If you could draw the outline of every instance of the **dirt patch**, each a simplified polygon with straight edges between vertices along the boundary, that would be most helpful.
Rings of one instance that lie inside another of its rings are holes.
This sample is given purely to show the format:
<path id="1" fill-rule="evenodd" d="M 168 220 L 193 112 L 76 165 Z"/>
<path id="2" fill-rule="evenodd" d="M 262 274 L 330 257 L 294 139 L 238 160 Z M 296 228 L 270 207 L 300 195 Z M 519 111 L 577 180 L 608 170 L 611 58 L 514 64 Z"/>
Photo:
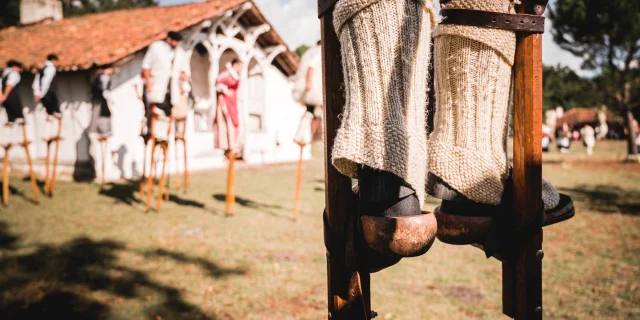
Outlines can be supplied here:
<path id="1" fill-rule="evenodd" d="M 481 301 L 484 297 L 483 293 L 477 289 L 471 287 L 463 286 L 453 286 L 448 288 L 446 292 L 447 296 L 455 299 L 458 301 L 465 303 L 475 303 Z"/>

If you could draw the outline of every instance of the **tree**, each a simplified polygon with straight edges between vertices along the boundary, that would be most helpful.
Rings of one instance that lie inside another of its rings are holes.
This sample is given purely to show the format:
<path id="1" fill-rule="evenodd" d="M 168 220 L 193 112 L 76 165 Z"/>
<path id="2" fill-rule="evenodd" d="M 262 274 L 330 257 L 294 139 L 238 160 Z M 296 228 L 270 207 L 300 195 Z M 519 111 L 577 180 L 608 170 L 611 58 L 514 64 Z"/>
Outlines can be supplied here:
<path id="1" fill-rule="evenodd" d="M 19 8 L 20 4 L 20 0 L 9 0 L 7 1 L 0 1 L 0 29 L 6 28 L 12 26 L 18 25 L 20 21 L 20 13 Z"/>
<path id="2" fill-rule="evenodd" d="M 552 34 L 555 42 L 564 49 L 583 59 L 582 68 L 599 72 L 599 76 L 596 82 L 599 89 L 610 106 L 624 117 L 629 134 L 628 145 L 628 154 L 636 159 L 635 135 L 632 126 L 633 118 L 632 109 L 638 106 L 638 91 L 640 87 L 638 80 L 637 66 L 640 61 L 640 0 L 561 0 L 549 9 L 549 15 L 553 22 Z"/>
<path id="3" fill-rule="evenodd" d="M 64 17 L 68 17 L 116 10 L 136 8 L 157 6 L 157 0 L 116 0 L 118 1 L 110 0 L 62 0 Z"/>
<path id="4" fill-rule="evenodd" d="M 310 47 L 304 44 L 298 46 L 295 50 L 296 55 L 298 55 L 298 57 L 302 57 L 302 56 Z"/>
<path id="5" fill-rule="evenodd" d="M 545 111 L 561 105 L 566 110 L 577 107 L 584 108 L 590 108 L 604 103 L 601 96 L 598 95 L 596 88 L 596 83 L 590 79 L 582 78 L 569 68 L 565 66 L 544 66 L 543 71 L 543 110 Z"/>

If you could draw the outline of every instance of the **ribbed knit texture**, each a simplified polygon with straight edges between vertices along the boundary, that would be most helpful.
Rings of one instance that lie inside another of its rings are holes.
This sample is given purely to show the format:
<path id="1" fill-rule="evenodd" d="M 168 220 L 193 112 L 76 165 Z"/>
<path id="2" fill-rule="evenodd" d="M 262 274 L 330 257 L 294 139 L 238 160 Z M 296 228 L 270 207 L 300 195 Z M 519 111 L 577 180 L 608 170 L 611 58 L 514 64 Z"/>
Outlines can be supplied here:
<path id="1" fill-rule="evenodd" d="M 515 33 L 510 31 L 454 25 L 439 25 L 435 33 L 434 49 L 436 104 L 435 125 L 429 140 L 429 170 L 459 192 L 473 201 L 495 205 L 500 203 L 508 170 L 508 160 L 505 148 L 508 118 L 511 75 L 515 49 Z M 512 2 L 508 0 L 452 0 L 446 8 L 461 8 L 501 12 L 508 12 Z"/>
<path id="2" fill-rule="evenodd" d="M 424 188 L 427 157 L 426 110 L 428 83 L 428 68 L 430 57 L 430 35 L 434 19 L 431 1 L 421 3 L 415 0 L 342 0 L 337 3 L 334 13 L 334 26 L 340 39 L 346 90 L 346 103 L 341 123 L 332 152 L 333 165 L 342 173 L 353 178 L 357 178 L 357 166 L 364 165 L 393 173 L 404 180 L 416 193 L 421 206 L 425 197 Z"/>

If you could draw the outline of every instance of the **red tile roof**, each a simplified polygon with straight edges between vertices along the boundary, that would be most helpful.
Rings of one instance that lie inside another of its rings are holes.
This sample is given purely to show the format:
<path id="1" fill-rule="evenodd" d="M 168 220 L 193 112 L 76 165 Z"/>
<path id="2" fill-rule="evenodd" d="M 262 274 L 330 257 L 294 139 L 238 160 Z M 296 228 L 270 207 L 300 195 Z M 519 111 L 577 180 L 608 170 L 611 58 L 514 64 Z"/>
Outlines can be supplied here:
<path id="1" fill-rule="evenodd" d="M 212 0 L 204 2 L 200 2 L 176 6 L 155 7 L 115 11 L 65 19 L 55 22 L 23 27 L 10 27 L 0 31 L 0 65 L 11 59 L 17 59 L 30 68 L 40 65 L 48 53 L 56 53 L 60 59 L 58 68 L 62 70 L 72 70 L 85 69 L 118 61 L 146 47 L 154 41 L 165 37 L 168 31 L 179 31 L 221 14 L 226 11 L 239 6 L 248 0 Z M 286 73 L 293 73 L 297 68 L 297 61 L 293 53 L 288 50 L 275 60 Z M 284 43 L 278 34 L 273 30 L 261 36 L 258 42 L 263 45 L 276 45 Z M 244 15 L 252 15 L 254 21 L 261 23 L 268 23 L 254 4 L 253 8 Z"/>
<path id="2" fill-rule="evenodd" d="M 565 121 L 571 128 L 585 124 L 594 123 L 598 123 L 597 113 L 596 109 L 580 108 L 574 108 L 564 112 L 563 117 L 556 119 L 556 126 L 560 129 Z M 607 123 L 615 123 L 623 121 L 619 116 L 608 110 L 607 111 Z"/>

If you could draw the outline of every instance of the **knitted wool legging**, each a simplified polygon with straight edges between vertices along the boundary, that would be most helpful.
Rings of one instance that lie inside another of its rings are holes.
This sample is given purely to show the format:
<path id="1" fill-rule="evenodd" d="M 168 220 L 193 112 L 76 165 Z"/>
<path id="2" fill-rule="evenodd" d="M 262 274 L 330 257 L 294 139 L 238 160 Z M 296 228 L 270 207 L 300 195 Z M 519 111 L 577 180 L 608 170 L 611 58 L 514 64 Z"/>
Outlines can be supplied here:
<path id="1" fill-rule="evenodd" d="M 341 0 L 336 6 L 334 13 L 334 25 L 341 44 L 346 90 L 346 100 L 341 127 L 338 132 L 332 153 L 333 164 L 341 173 L 357 179 L 359 165 L 389 172 L 401 178 L 416 194 L 421 206 L 425 198 L 424 185 L 426 174 L 427 148 L 426 115 L 428 68 L 430 57 L 430 35 L 434 21 L 430 1 L 421 3 L 416 0 Z"/>

